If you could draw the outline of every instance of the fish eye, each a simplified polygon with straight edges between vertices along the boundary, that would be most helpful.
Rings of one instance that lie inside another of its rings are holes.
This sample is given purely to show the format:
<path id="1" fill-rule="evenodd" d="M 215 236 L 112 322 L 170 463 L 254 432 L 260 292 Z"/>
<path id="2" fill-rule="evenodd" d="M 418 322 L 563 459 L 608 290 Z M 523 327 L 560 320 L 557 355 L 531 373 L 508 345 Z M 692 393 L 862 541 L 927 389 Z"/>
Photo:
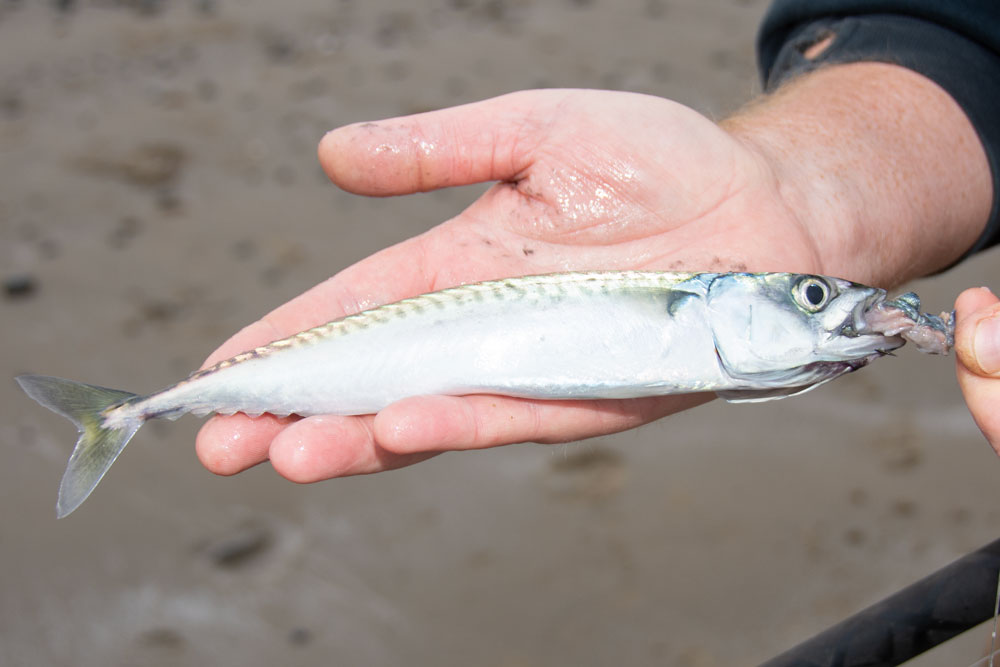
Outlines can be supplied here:
<path id="1" fill-rule="evenodd" d="M 799 306 L 810 312 L 817 312 L 823 308 L 829 300 L 831 293 L 831 289 L 826 282 L 814 277 L 810 277 L 802 280 L 796 285 L 794 292 L 795 299 Z"/>

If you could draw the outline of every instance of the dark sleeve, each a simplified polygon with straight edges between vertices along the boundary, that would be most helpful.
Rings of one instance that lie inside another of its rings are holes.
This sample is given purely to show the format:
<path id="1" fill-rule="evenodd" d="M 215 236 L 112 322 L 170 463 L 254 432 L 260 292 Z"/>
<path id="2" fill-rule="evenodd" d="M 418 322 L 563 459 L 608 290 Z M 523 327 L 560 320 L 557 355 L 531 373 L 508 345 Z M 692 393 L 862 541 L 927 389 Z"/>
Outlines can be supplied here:
<path id="1" fill-rule="evenodd" d="M 952 96 L 968 116 L 984 147 L 991 168 L 994 194 L 990 217 L 983 234 L 970 250 L 970 254 L 1000 242 L 1000 0 L 775 0 L 765 17 L 758 36 L 758 62 L 766 91 L 774 90 L 783 82 L 799 74 L 827 64 L 872 61 L 898 64 L 920 73 L 934 81 Z M 818 41 L 833 37 L 830 46 L 815 59 L 807 59 L 803 53 Z"/>

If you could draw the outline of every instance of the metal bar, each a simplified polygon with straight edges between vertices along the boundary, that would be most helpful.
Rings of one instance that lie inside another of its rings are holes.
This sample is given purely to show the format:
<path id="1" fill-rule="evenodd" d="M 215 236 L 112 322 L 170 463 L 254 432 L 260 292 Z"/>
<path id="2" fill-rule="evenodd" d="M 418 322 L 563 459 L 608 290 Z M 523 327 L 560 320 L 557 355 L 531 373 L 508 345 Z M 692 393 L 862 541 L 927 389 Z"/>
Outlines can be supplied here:
<path id="1" fill-rule="evenodd" d="M 760 667 L 886 667 L 898 665 L 993 617 L 998 575 L 1000 571 L 1000 538 L 967 555 L 845 620 L 765 663 Z"/>

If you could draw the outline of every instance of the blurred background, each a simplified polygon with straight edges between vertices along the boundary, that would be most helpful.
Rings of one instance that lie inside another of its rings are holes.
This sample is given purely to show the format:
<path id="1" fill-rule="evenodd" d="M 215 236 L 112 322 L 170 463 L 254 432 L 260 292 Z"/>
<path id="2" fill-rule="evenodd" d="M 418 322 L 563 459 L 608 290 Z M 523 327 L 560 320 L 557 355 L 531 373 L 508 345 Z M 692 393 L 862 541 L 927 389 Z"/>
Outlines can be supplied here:
<path id="1" fill-rule="evenodd" d="M 327 183 L 315 160 L 315 143 L 333 126 L 450 106 L 528 87 L 592 87 L 638 91 L 673 98 L 718 120 L 758 91 L 752 41 L 767 0 L 326 0 L 0 1 L 0 444 L 0 665 L 565 665 L 650 664 L 698 667 L 756 664 L 997 536 L 1000 519 L 1000 465 L 966 413 L 948 359 L 924 357 L 910 350 L 801 398 L 754 406 L 712 404 L 623 435 L 560 446 L 525 445 L 437 458 L 400 472 L 296 487 L 264 465 L 234 478 L 216 478 L 198 465 L 192 445 L 199 420 L 149 424 L 86 505 L 65 521 L 54 520 L 56 490 L 74 439 L 73 427 L 20 394 L 11 376 L 31 371 L 146 393 L 180 379 L 235 330 L 351 263 L 459 213 L 483 188 L 463 188 L 382 201 L 347 195 Z M 946 309 L 963 286 L 1000 284 L 995 252 L 915 286 L 930 311 Z M 919 663 L 971 665 L 988 646 L 989 630 L 982 626 Z"/>

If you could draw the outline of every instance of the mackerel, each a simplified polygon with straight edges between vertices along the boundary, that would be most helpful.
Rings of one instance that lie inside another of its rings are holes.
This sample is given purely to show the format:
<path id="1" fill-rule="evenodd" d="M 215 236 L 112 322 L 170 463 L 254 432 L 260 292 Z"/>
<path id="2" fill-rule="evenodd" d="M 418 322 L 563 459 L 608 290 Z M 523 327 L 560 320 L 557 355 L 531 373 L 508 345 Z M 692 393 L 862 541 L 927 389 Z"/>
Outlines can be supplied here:
<path id="1" fill-rule="evenodd" d="M 335 320 L 254 349 L 194 373 L 167 388 L 144 396 L 48 376 L 24 375 L 16 379 L 29 397 L 76 423 L 80 435 L 61 483 L 56 514 L 66 516 L 87 498 L 138 429 L 150 418 L 176 419 L 184 414 L 360 415 L 373 413 L 402 398 L 431 394 L 495 394 L 540 399 L 612 399 L 711 391 L 731 401 L 762 401 L 798 394 L 852 371 L 904 344 L 900 334 L 945 324 L 921 319 L 915 295 L 893 308 L 891 319 L 877 308 L 887 299 L 883 290 L 828 277 L 782 273 L 680 273 L 623 271 L 567 273 L 519 277 L 459 286 L 398 301 Z M 878 322 L 892 321 L 892 334 L 868 323 L 867 316 Z"/>

